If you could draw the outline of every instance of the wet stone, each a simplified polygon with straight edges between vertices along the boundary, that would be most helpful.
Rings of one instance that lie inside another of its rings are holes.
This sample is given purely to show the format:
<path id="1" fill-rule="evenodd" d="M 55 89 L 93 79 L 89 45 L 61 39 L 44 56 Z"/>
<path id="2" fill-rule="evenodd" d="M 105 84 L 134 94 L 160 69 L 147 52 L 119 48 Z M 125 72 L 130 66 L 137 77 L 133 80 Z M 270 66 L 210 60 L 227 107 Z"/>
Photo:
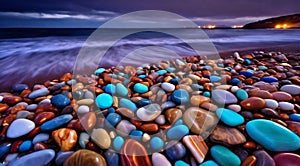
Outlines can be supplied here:
<path id="1" fill-rule="evenodd" d="M 35 126 L 34 122 L 31 121 L 27 119 L 17 119 L 13 121 L 10 125 L 7 131 L 7 137 L 10 138 L 16 138 L 27 134 L 35 128 Z"/>
<path id="2" fill-rule="evenodd" d="M 51 98 L 51 103 L 55 106 L 59 108 L 62 108 L 70 104 L 70 99 L 66 96 L 62 94 L 57 94 L 59 95 L 56 95 Z"/>
<path id="3" fill-rule="evenodd" d="M 99 129 L 94 129 L 91 135 L 91 138 L 95 144 L 96 143 L 100 148 L 104 149 L 108 149 L 109 148 L 111 144 L 111 140 L 109 135 L 106 130 L 105 130 L 101 128 L 97 128 Z"/>
<path id="4" fill-rule="evenodd" d="M 183 158 L 186 154 L 186 149 L 182 143 L 175 141 L 170 141 L 166 147 L 166 153 L 168 157 L 172 160 L 177 160 Z"/>
<path id="5" fill-rule="evenodd" d="M 233 94 L 228 91 L 220 89 L 217 89 L 212 91 L 212 99 L 217 103 L 221 105 L 230 104 L 232 104 L 237 103 L 237 99 Z"/>
<path id="6" fill-rule="evenodd" d="M 144 107 L 139 108 L 136 113 L 138 118 L 143 121 L 152 121 L 156 119 L 161 113 L 161 110 L 160 105 L 156 104 L 151 104 L 149 105 L 148 105 Z"/>
<path id="7" fill-rule="evenodd" d="M 300 86 L 292 84 L 293 85 L 285 85 L 280 88 L 280 90 L 288 93 L 292 95 L 299 95 L 300 93 Z"/>
<path id="8" fill-rule="evenodd" d="M 67 159 L 75 152 L 73 151 L 68 151 L 66 152 L 58 152 L 55 160 L 55 164 L 58 166 L 62 166 Z"/>
<path id="9" fill-rule="evenodd" d="M 242 163 L 241 162 L 238 156 L 231 151 L 227 148 L 223 146 L 219 145 L 215 145 L 211 147 L 210 152 L 212 156 L 220 165 L 229 166 L 238 166 Z"/>
<path id="10" fill-rule="evenodd" d="M 249 98 L 245 100 L 244 100 L 240 103 L 242 107 L 248 110 L 258 110 L 264 108 L 266 104 L 264 100 L 260 98 L 256 97 L 251 97 Z"/>
<path id="11" fill-rule="evenodd" d="M 236 126 L 240 125 L 244 123 L 244 118 L 239 114 L 231 110 L 224 108 L 218 108 L 216 111 L 216 115 L 219 117 L 222 122 L 229 126 Z"/>
<path id="12" fill-rule="evenodd" d="M 213 142 L 225 144 L 223 145 L 236 145 L 241 144 L 246 142 L 246 138 L 245 137 L 240 131 L 234 128 L 229 128 L 224 126 L 218 125 L 214 130 L 210 136 L 210 138 Z"/>
<path id="13" fill-rule="evenodd" d="M 294 166 L 299 165 L 300 161 L 300 156 L 298 154 L 292 153 L 279 153 L 274 156 L 274 160 L 276 164 L 276 166 L 285 166 L 289 165 L 290 166 Z"/>
<path id="14" fill-rule="evenodd" d="M 72 120 L 73 116 L 69 114 L 64 114 L 66 115 L 62 115 L 54 118 L 46 122 L 41 125 L 41 129 L 42 131 L 46 131 L 53 130 L 66 124 L 70 121 Z"/>
<path id="15" fill-rule="evenodd" d="M 177 89 L 179 90 L 175 90 L 172 94 L 171 97 L 172 101 L 174 101 L 176 103 L 181 104 L 189 102 L 190 98 L 189 94 L 186 90 L 182 89 Z"/>
<path id="16" fill-rule="evenodd" d="M 52 137 L 60 147 L 62 151 L 69 151 L 76 145 L 77 141 L 77 135 L 76 131 L 71 129 L 66 128 L 62 128 L 57 130 L 56 130 L 52 132 Z"/>
<path id="17" fill-rule="evenodd" d="M 152 154 L 152 162 L 153 166 L 162 166 L 160 165 L 167 166 L 171 166 L 171 164 L 165 156 L 160 153 L 156 153 L 158 152 Z"/>
<path id="18" fill-rule="evenodd" d="M 256 165 L 263 166 L 275 166 L 275 163 L 271 156 L 265 151 L 263 150 L 258 151 L 254 152 L 254 156 L 255 156 L 257 160 Z"/>
<path id="19" fill-rule="evenodd" d="M 97 165 L 106 166 L 106 160 L 99 154 L 95 152 L 88 150 L 82 149 L 80 150 L 79 150 L 74 153 L 65 161 L 64 166 L 83 166 L 81 165 L 89 166 L 93 166 Z"/>
<path id="20" fill-rule="evenodd" d="M 34 99 L 39 97 L 48 95 L 50 93 L 48 89 L 46 88 L 42 88 L 37 90 L 36 90 L 30 93 L 28 96 L 30 99 Z"/>
<path id="21" fill-rule="evenodd" d="M 191 135 L 187 136 L 186 135 L 183 139 L 183 142 L 190 151 L 195 158 L 198 162 L 198 163 L 202 163 L 203 162 L 206 155 L 208 151 L 208 148 L 206 144 L 201 136 Z"/>
<path id="22" fill-rule="evenodd" d="M 55 151 L 51 149 L 46 149 L 48 150 L 42 150 L 31 153 L 21 157 L 14 161 L 9 164 L 9 166 L 23 166 L 25 162 L 27 166 L 28 165 L 47 165 L 55 156 Z"/>

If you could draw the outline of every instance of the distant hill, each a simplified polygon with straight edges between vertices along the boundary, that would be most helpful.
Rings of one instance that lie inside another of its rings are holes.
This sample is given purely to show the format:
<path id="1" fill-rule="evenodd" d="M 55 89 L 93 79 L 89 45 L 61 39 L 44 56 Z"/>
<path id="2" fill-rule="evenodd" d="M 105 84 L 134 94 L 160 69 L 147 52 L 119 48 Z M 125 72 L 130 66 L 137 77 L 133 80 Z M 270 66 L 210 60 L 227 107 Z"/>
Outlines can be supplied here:
<path id="1" fill-rule="evenodd" d="M 300 28 L 300 14 L 292 14 L 294 15 L 290 15 L 277 17 L 267 19 L 258 21 L 257 22 L 249 23 L 243 26 L 243 28 L 249 29 L 262 28 Z"/>

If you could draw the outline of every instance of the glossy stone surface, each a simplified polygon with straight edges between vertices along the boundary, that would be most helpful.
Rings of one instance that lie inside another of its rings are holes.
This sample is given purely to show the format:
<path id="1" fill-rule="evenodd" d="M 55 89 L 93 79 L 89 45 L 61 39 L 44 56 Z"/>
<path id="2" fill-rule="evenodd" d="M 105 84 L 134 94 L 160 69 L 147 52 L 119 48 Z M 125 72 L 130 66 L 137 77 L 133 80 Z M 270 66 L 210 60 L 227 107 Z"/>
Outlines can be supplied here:
<path id="1" fill-rule="evenodd" d="M 139 108 L 136 113 L 137 116 L 140 120 L 145 121 L 152 121 L 156 119 L 161 113 L 161 109 L 159 104 L 151 104 L 149 105 L 148 105 L 144 107 Z"/>
<path id="2" fill-rule="evenodd" d="M 264 108 L 266 105 L 265 100 L 261 99 L 263 98 L 255 97 L 251 97 L 245 100 L 241 101 L 240 105 L 244 108 L 248 110 L 258 110 Z"/>
<path id="3" fill-rule="evenodd" d="M 83 166 L 81 165 L 88 166 L 106 166 L 106 160 L 99 154 L 89 150 L 81 149 L 83 150 L 79 150 L 74 153 L 65 161 L 64 166 Z"/>
<path id="4" fill-rule="evenodd" d="M 57 94 L 59 95 L 56 95 L 51 98 L 51 103 L 55 106 L 59 108 L 62 108 L 70 104 L 70 99 L 66 96 L 62 94 Z"/>
<path id="5" fill-rule="evenodd" d="M 7 131 L 6 136 L 9 138 L 16 138 L 27 134 L 35 128 L 35 126 L 34 122 L 31 121 L 27 119 L 17 119 L 13 121 L 10 125 Z"/>
<path id="6" fill-rule="evenodd" d="M 60 147 L 62 151 L 69 151 L 76 145 L 78 136 L 77 135 L 76 131 L 71 129 L 66 128 L 62 128 L 57 130 L 56 130 L 52 132 L 52 137 Z"/>
<path id="7" fill-rule="evenodd" d="M 241 162 L 238 156 L 231 151 L 227 148 L 223 146 L 219 145 L 215 145 L 211 147 L 210 152 L 212 156 L 220 165 L 229 166 L 238 166 L 242 163 Z"/>
<path id="8" fill-rule="evenodd" d="M 246 142 L 246 139 L 244 135 L 238 130 L 234 128 L 225 127 L 225 126 L 218 125 L 211 134 L 210 137 L 210 138 L 213 142 L 220 143 L 227 145 L 236 145 L 241 144 Z"/>
<path id="9" fill-rule="evenodd" d="M 216 89 L 212 91 L 212 99 L 217 103 L 221 105 L 230 104 L 238 103 L 237 102 L 238 100 L 237 99 L 233 94 L 228 91 L 220 89 Z"/>
<path id="10" fill-rule="evenodd" d="M 98 95 L 95 100 L 97 106 L 101 109 L 105 109 L 111 107 L 113 103 L 113 100 L 112 96 L 106 93 L 101 93 L 103 94 Z"/>
<path id="11" fill-rule="evenodd" d="M 275 166 L 275 163 L 271 156 L 265 151 L 263 150 L 258 150 L 260 151 L 256 151 L 253 153 L 257 160 L 256 165 L 263 166 Z"/>
<path id="12" fill-rule="evenodd" d="M 273 157 L 276 164 L 276 166 L 296 166 L 300 164 L 300 158 L 299 154 L 291 153 L 281 153 L 277 154 Z"/>
<path id="13" fill-rule="evenodd" d="M 181 139 L 181 138 L 189 133 L 189 128 L 185 125 L 178 125 L 176 126 L 175 126 L 171 128 L 167 131 L 167 137 L 170 139 L 179 139 L 177 140 Z"/>
<path id="14" fill-rule="evenodd" d="M 145 93 L 149 91 L 148 87 L 145 85 L 140 83 L 136 83 L 133 88 L 134 91 L 138 93 Z"/>
<path id="15" fill-rule="evenodd" d="M 116 85 L 116 90 L 117 94 L 122 95 L 120 96 L 124 96 L 128 95 L 128 90 L 123 84 L 119 83 L 117 84 Z"/>
<path id="16" fill-rule="evenodd" d="M 220 119 L 222 122 L 229 126 L 236 126 L 240 125 L 244 123 L 244 117 L 239 114 L 231 110 L 224 108 L 220 108 L 216 110 L 216 114 Z"/>
<path id="17" fill-rule="evenodd" d="M 50 93 L 48 89 L 46 88 L 42 88 L 37 90 L 36 90 L 32 92 L 27 96 L 32 99 L 33 99 L 43 96 L 48 95 Z"/>
<path id="18" fill-rule="evenodd" d="M 203 162 L 206 155 L 208 151 L 208 148 L 206 144 L 201 136 L 193 135 L 188 135 L 183 138 L 183 142 L 195 158 L 198 162 L 198 163 L 202 163 Z"/>
<path id="19" fill-rule="evenodd" d="M 14 161 L 9 164 L 9 166 L 20 166 L 31 165 L 35 165 L 39 166 L 46 165 L 55 157 L 55 151 L 51 149 L 46 149 L 48 150 L 43 150 L 31 153 L 21 157 Z"/>
<path id="20" fill-rule="evenodd" d="M 152 162 L 153 166 L 163 166 L 161 165 L 166 166 L 171 166 L 171 164 L 165 156 L 160 153 L 156 153 L 158 152 L 152 154 Z"/>
<path id="21" fill-rule="evenodd" d="M 73 116 L 69 114 L 64 114 L 66 115 L 62 115 L 54 118 L 46 122 L 41 125 L 41 129 L 42 131 L 46 131 L 53 130 L 66 124 L 70 121 L 72 120 Z"/>
<path id="22" fill-rule="evenodd" d="M 166 153 L 168 157 L 172 160 L 177 160 L 183 158 L 186 154 L 186 149 L 182 143 L 180 142 L 175 141 L 171 141 L 167 144 L 166 149 Z"/>
<path id="23" fill-rule="evenodd" d="M 182 89 L 177 89 L 179 90 L 175 90 L 171 95 L 171 97 L 172 101 L 177 102 L 175 103 L 181 104 L 189 102 L 190 97 L 188 92 L 186 90 Z"/>
<path id="24" fill-rule="evenodd" d="M 292 84 L 293 85 L 285 85 L 280 88 L 280 90 L 288 93 L 292 95 L 299 95 L 300 93 L 300 86 Z"/>
<path id="25" fill-rule="evenodd" d="M 91 135 L 91 138 L 100 148 L 105 149 L 109 148 L 111 144 L 111 140 L 109 135 L 106 130 L 105 130 L 101 128 L 97 128 L 99 129 L 94 129 Z"/>

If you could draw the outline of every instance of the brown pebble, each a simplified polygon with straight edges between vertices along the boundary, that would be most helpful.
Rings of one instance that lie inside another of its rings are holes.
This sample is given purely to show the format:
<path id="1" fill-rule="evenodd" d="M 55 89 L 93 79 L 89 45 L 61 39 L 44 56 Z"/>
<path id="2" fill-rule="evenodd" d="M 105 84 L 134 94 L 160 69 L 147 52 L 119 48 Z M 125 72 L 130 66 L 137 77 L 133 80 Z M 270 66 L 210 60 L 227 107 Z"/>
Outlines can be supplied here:
<path id="1" fill-rule="evenodd" d="M 253 89 L 249 91 L 248 92 L 249 97 L 259 97 L 265 99 L 272 99 L 273 97 L 271 93 L 265 90 Z"/>
<path id="2" fill-rule="evenodd" d="M 29 138 L 32 138 L 36 136 L 36 135 L 40 133 L 40 127 L 37 127 L 35 128 L 27 134 L 28 139 Z"/>
<path id="3" fill-rule="evenodd" d="M 4 113 L 9 107 L 7 104 L 0 103 L 0 113 Z"/>
<path id="4" fill-rule="evenodd" d="M 218 108 L 218 106 L 209 102 L 205 102 L 203 103 L 199 106 L 209 111 L 211 111 L 215 112 Z"/>
<path id="5" fill-rule="evenodd" d="M 182 111 L 180 109 L 176 108 L 171 108 L 169 109 L 165 112 L 165 116 L 166 118 L 171 124 L 175 122 L 180 118 L 182 117 Z"/>
<path id="6" fill-rule="evenodd" d="M 17 140 L 19 141 L 14 141 L 16 142 L 12 143 L 10 150 L 10 153 L 16 153 L 18 150 L 20 146 L 23 142 L 23 140 Z"/>
<path id="7" fill-rule="evenodd" d="M 9 126 L 12 122 L 13 121 L 16 119 L 16 115 L 14 114 L 9 114 L 9 115 L 5 117 L 2 123 L 2 126 Z"/>
<path id="8" fill-rule="evenodd" d="M 278 101 L 289 101 L 293 99 L 293 97 L 288 93 L 281 91 L 276 91 L 278 92 L 273 92 L 272 94 L 274 99 Z"/>
<path id="9" fill-rule="evenodd" d="M 34 121 L 36 125 L 40 125 L 49 120 L 54 118 L 55 116 L 56 115 L 52 112 L 42 112 L 40 113 L 35 117 Z"/>
<path id="10" fill-rule="evenodd" d="M 80 122 L 82 126 L 83 126 L 85 130 L 89 130 L 93 128 L 95 126 L 96 122 L 96 116 L 94 112 L 89 112 L 85 114 L 80 118 Z"/>
<path id="11" fill-rule="evenodd" d="M 106 166 L 106 160 L 99 154 L 95 152 L 89 150 L 81 149 L 83 150 L 79 150 L 74 153 L 65 161 L 64 166 L 100 166 Z"/>
<path id="12" fill-rule="evenodd" d="M 256 162 L 256 157 L 254 155 L 250 155 L 252 156 L 248 156 L 242 163 L 241 166 L 255 166 Z"/>
<path id="13" fill-rule="evenodd" d="M 42 103 L 38 105 L 35 112 L 37 114 L 43 112 L 52 112 L 56 113 L 57 112 L 57 108 L 56 108 L 50 103 Z"/>
<path id="14" fill-rule="evenodd" d="M 147 133 L 157 133 L 159 129 L 158 125 L 155 123 L 151 123 L 147 124 L 144 124 L 141 126 L 140 127 L 141 130 Z"/>
<path id="15" fill-rule="evenodd" d="M 129 118 L 133 118 L 134 116 L 134 112 L 126 108 L 119 108 L 115 111 L 118 113 L 124 116 Z"/>
<path id="16" fill-rule="evenodd" d="M 44 150 L 49 148 L 48 145 L 42 142 L 39 142 L 34 145 L 34 149 L 35 151 Z"/>
<path id="17" fill-rule="evenodd" d="M 60 81 L 68 81 L 72 79 L 72 74 L 70 73 L 65 73 L 60 79 Z"/>
<path id="18" fill-rule="evenodd" d="M 71 129 L 66 128 L 62 128 L 57 130 L 56 130 L 52 132 L 52 137 L 60 147 L 62 151 L 69 151 L 76 145 L 77 141 L 77 135 L 76 131 Z"/>
<path id="19" fill-rule="evenodd" d="M 247 142 L 242 146 L 246 149 L 255 149 L 256 147 L 256 143 L 252 141 L 249 141 Z"/>
<path id="20" fill-rule="evenodd" d="M 286 121 L 288 128 L 300 137 L 300 122 L 290 121 Z"/>
<path id="21" fill-rule="evenodd" d="M 262 98 L 256 97 L 251 97 L 247 99 L 240 102 L 240 105 L 244 108 L 250 110 L 257 110 L 261 109 L 265 107 L 265 102 Z"/>
<path id="22" fill-rule="evenodd" d="M 74 119 L 72 120 L 68 123 L 67 128 L 73 129 L 77 131 L 85 131 L 84 127 L 81 125 L 83 124 L 81 124 L 79 119 Z"/>
<path id="23" fill-rule="evenodd" d="M 192 105 L 196 106 L 200 106 L 202 103 L 207 102 L 209 103 L 210 102 L 210 98 L 200 95 L 195 95 L 197 96 L 192 96 L 190 100 L 190 101 L 192 104 Z"/>
<path id="24" fill-rule="evenodd" d="M 205 142 L 201 136 L 195 135 L 188 135 L 183 138 L 183 142 L 187 147 L 198 162 L 198 163 L 202 163 L 208 151 L 208 148 Z"/>
<path id="25" fill-rule="evenodd" d="M 220 143 L 227 145 L 236 145 L 241 144 L 247 141 L 244 135 L 238 130 L 234 128 L 225 127 L 225 126 L 218 125 L 214 130 L 210 136 L 210 138 L 213 142 Z"/>
<path id="26" fill-rule="evenodd" d="M 12 106 L 13 105 L 14 105 L 22 101 L 22 98 L 18 96 L 14 96 L 6 95 L 5 97 L 4 95 L 3 102 L 5 103 Z"/>

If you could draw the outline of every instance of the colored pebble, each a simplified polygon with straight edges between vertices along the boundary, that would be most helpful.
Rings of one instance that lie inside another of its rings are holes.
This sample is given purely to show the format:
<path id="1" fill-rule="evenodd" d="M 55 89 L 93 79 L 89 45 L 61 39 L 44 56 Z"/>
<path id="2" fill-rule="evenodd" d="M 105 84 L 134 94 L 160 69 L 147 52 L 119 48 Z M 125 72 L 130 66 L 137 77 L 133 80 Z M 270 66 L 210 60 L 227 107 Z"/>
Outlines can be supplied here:
<path id="1" fill-rule="evenodd" d="M 175 162 L 174 166 L 189 166 L 189 164 L 181 160 L 179 160 Z"/>
<path id="2" fill-rule="evenodd" d="M 178 125 L 176 126 L 175 126 L 171 128 L 167 131 L 167 137 L 170 139 L 179 139 L 177 140 L 181 139 L 181 138 L 189 133 L 189 128 L 185 125 Z"/>
<path id="3" fill-rule="evenodd" d="M 2 158 L 5 154 L 9 152 L 11 148 L 11 144 L 9 143 L 4 143 L 0 145 L 0 158 Z"/>
<path id="4" fill-rule="evenodd" d="M 221 77 L 217 76 L 213 76 L 215 75 L 211 76 L 210 77 L 210 81 L 213 82 L 219 82 L 221 79 Z"/>
<path id="5" fill-rule="evenodd" d="M 278 103 L 280 108 L 280 109 L 286 111 L 290 111 L 294 110 L 294 104 L 287 102 L 280 102 Z"/>
<path id="6" fill-rule="evenodd" d="M 239 85 L 241 82 L 241 80 L 237 78 L 234 78 L 232 79 L 228 82 L 232 85 Z"/>
<path id="7" fill-rule="evenodd" d="M 82 105 L 78 107 L 77 112 L 77 113 L 82 114 L 88 113 L 89 111 L 89 107 L 85 105 Z"/>
<path id="8" fill-rule="evenodd" d="M 300 122 L 300 114 L 290 114 L 289 116 L 290 120 L 296 121 Z"/>
<path id="9" fill-rule="evenodd" d="M 165 150 L 167 155 L 170 159 L 174 161 L 175 160 L 177 160 L 183 158 L 186 154 L 186 149 L 182 143 L 175 141 L 170 141 L 167 145 Z"/>
<path id="10" fill-rule="evenodd" d="M 9 138 L 16 138 L 27 134 L 35 128 L 35 124 L 31 120 L 25 119 L 15 119 L 10 125 L 7 131 L 6 136 Z"/>
<path id="11" fill-rule="evenodd" d="M 116 93 L 122 96 L 127 96 L 128 94 L 128 90 L 122 83 L 118 83 L 117 85 L 116 83 Z"/>
<path id="12" fill-rule="evenodd" d="M 132 130 L 129 135 L 130 137 L 136 140 L 140 141 L 142 139 L 143 133 L 142 131 L 138 130 Z"/>
<path id="13" fill-rule="evenodd" d="M 239 89 L 236 91 L 236 95 L 239 100 L 246 100 L 248 98 L 248 94 L 245 90 L 241 89 Z"/>
<path id="14" fill-rule="evenodd" d="M 265 102 L 266 101 L 261 98 L 257 97 L 251 97 L 247 99 L 240 102 L 240 105 L 244 108 L 250 110 L 258 110 L 264 108 L 266 104 Z"/>
<path id="15" fill-rule="evenodd" d="M 30 93 L 28 96 L 30 99 L 34 99 L 39 97 L 48 95 L 50 93 L 48 89 L 46 88 L 42 88 L 37 90 L 36 90 Z"/>
<path id="16" fill-rule="evenodd" d="M 130 110 L 134 112 L 138 109 L 137 108 L 136 104 L 131 101 L 131 100 L 123 98 L 121 98 L 119 104 L 120 107 L 128 108 Z"/>
<path id="17" fill-rule="evenodd" d="M 136 129 L 136 127 L 127 120 L 121 120 L 116 127 L 117 131 L 118 134 L 122 136 L 126 136 L 129 135 L 129 134 L 131 131 Z"/>
<path id="18" fill-rule="evenodd" d="M 98 129 L 94 129 L 91 135 L 91 138 L 100 148 L 105 149 L 109 148 L 111 144 L 111 140 L 109 135 L 105 129 L 99 128 Z"/>
<path id="19" fill-rule="evenodd" d="M 264 99 L 265 101 L 266 107 L 273 109 L 276 109 L 279 105 L 277 101 L 272 99 Z"/>
<path id="20" fill-rule="evenodd" d="M 113 146 L 116 151 L 119 151 L 123 145 L 124 144 L 124 140 L 121 136 L 117 136 L 114 140 L 113 142 Z"/>
<path id="21" fill-rule="evenodd" d="M 15 92 L 20 92 L 24 90 L 29 88 L 28 85 L 24 84 L 15 84 L 12 86 L 12 90 Z"/>
<path id="22" fill-rule="evenodd" d="M 107 117 L 106 118 L 106 123 L 107 125 L 105 126 L 116 126 L 121 120 L 122 119 L 120 115 L 116 113 L 109 113 Z"/>
<path id="23" fill-rule="evenodd" d="M 106 93 L 101 93 L 103 94 L 98 95 L 95 100 L 97 106 L 101 109 L 105 109 L 111 107 L 113 103 L 113 97 L 110 95 Z"/>
<path id="24" fill-rule="evenodd" d="M 35 144 L 39 142 L 43 142 L 48 140 L 50 136 L 49 135 L 48 133 L 40 133 L 36 135 L 33 139 L 32 143 Z"/>
<path id="25" fill-rule="evenodd" d="M 69 114 L 64 114 L 66 115 L 62 115 L 54 118 L 42 124 L 40 129 L 43 131 L 48 131 L 53 130 L 66 124 L 73 119 L 73 116 Z"/>
<path id="26" fill-rule="evenodd" d="M 107 84 L 104 89 L 106 93 L 111 94 L 115 94 L 116 92 L 116 86 L 112 84 Z"/>
<path id="27" fill-rule="evenodd" d="M 145 93 L 149 91 L 148 87 L 145 85 L 140 83 L 136 83 L 133 88 L 134 91 L 138 93 Z"/>
<path id="28" fill-rule="evenodd" d="M 55 156 L 55 151 L 51 149 L 45 149 L 47 150 L 42 150 L 31 153 L 21 157 L 14 161 L 10 163 L 9 162 L 9 166 L 17 166 L 34 165 L 38 166 L 47 165 Z"/>
<path id="29" fill-rule="evenodd" d="M 160 153 L 155 152 L 155 153 L 152 154 L 152 162 L 153 166 L 163 166 L 161 165 L 166 166 L 171 166 L 171 164 L 165 156 Z"/>
<path id="30" fill-rule="evenodd" d="M 151 137 L 150 144 L 151 148 L 155 151 L 158 151 L 163 148 L 164 144 L 164 142 L 161 138 L 157 137 L 153 137 L 152 139 Z"/>
<path id="31" fill-rule="evenodd" d="M 59 151 L 61 152 L 58 152 L 56 156 L 55 163 L 57 166 L 62 166 L 67 159 L 75 152 L 73 151 L 69 151 L 65 152 Z"/>
<path id="32" fill-rule="evenodd" d="M 51 103 L 55 106 L 59 108 L 62 108 L 70 104 L 70 99 L 66 96 L 62 94 L 57 94 L 59 95 L 56 95 L 51 98 Z"/>
<path id="33" fill-rule="evenodd" d="M 294 133 L 288 129 L 276 123 L 269 120 L 259 119 L 257 120 L 253 120 L 247 123 L 246 126 L 246 130 L 249 136 L 267 149 L 271 151 L 279 152 L 284 151 L 292 151 L 296 150 L 300 148 L 300 138 Z"/>
<path id="34" fill-rule="evenodd" d="M 165 82 L 161 84 L 161 88 L 167 92 L 171 92 L 175 90 L 175 86 L 173 84 L 166 82 Z"/>
<path id="35" fill-rule="evenodd" d="M 271 156 L 265 151 L 263 150 L 258 150 L 260 151 L 256 151 L 253 153 L 257 160 L 256 163 L 256 165 L 263 166 L 275 166 L 275 163 Z"/>
<path id="36" fill-rule="evenodd" d="M 225 147 L 220 145 L 215 145 L 211 147 L 210 151 L 212 156 L 217 162 L 218 163 L 223 166 L 239 166 L 241 163 L 241 161 L 237 155 L 232 152 L 232 151 Z"/>
<path id="37" fill-rule="evenodd" d="M 148 105 L 144 107 L 139 108 L 136 113 L 137 117 L 141 120 L 144 121 L 152 121 L 156 119 L 161 113 L 161 110 L 160 105 L 156 104 L 152 104 Z"/>
<path id="38" fill-rule="evenodd" d="M 244 135 L 238 130 L 234 128 L 225 127 L 225 126 L 218 125 L 213 131 L 210 136 L 210 138 L 213 142 L 220 143 L 227 145 L 236 145 L 241 144 L 246 142 L 246 139 Z"/>
<path id="39" fill-rule="evenodd" d="M 268 70 L 268 67 L 264 66 L 258 66 L 258 69 L 262 71 L 264 71 Z"/>
<path id="40" fill-rule="evenodd" d="M 233 94 L 228 91 L 220 89 L 216 89 L 212 91 L 212 99 L 217 103 L 221 105 L 230 104 L 238 103 L 237 102 L 238 100 L 237 99 Z"/>
<path id="41" fill-rule="evenodd" d="M 274 160 L 277 166 L 296 166 L 300 164 L 300 158 L 299 154 L 291 153 L 279 153 L 274 156 Z"/>
<path id="42" fill-rule="evenodd" d="M 80 146 L 80 147 L 85 149 L 86 148 L 86 144 L 89 142 L 90 136 L 90 135 L 85 132 L 81 132 L 83 133 L 80 133 L 78 142 Z"/>
<path id="43" fill-rule="evenodd" d="M 115 152 L 111 150 L 107 150 L 104 154 L 106 161 L 107 165 L 112 166 L 117 166 L 121 164 L 119 164 L 120 160 L 119 162 L 119 157 L 118 153 L 115 153 Z"/>
<path id="44" fill-rule="evenodd" d="M 89 150 L 82 149 L 75 152 L 65 161 L 64 166 L 99 166 L 106 166 L 106 160 L 99 154 L 90 150 Z"/>
<path id="45" fill-rule="evenodd" d="M 172 101 L 177 102 L 175 103 L 181 104 L 189 102 L 189 94 L 186 90 L 182 89 L 177 89 L 179 90 L 175 90 L 171 95 L 171 97 Z"/>
<path id="46" fill-rule="evenodd" d="M 219 166 L 215 161 L 211 160 L 208 160 L 204 162 L 199 165 L 200 166 Z"/>
<path id="47" fill-rule="evenodd" d="M 56 142 L 58 144 L 62 151 L 69 151 L 76 145 L 78 136 L 77 135 L 76 131 L 72 129 L 65 128 L 61 128 L 52 132 L 52 137 Z"/>
<path id="48" fill-rule="evenodd" d="M 206 155 L 208 151 L 208 148 L 205 142 L 201 136 L 193 135 L 188 135 L 183 138 L 183 142 L 195 158 L 198 162 L 198 163 L 202 163 L 203 162 Z"/>
<path id="49" fill-rule="evenodd" d="M 21 152 L 25 152 L 31 149 L 32 145 L 32 142 L 29 140 L 25 141 L 19 146 L 19 151 Z"/>
<path id="50" fill-rule="evenodd" d="M 280 90 L 288 93 L 292 95 L 299 95 L 300 93 L 300 86 L 292 84 L 293 85 L 285 85 L 280 88 Z"/>
<path id="51" fill-rule="evenodd" d="M 94 73 L 95 75 L 99 75 L 103 73 L 105 70 L 105 68 L 101 68 L 97 69 Z"/>
<path id="52" fill-rule="evenodd" d="M 274 77 L 266 76 L 263 77 L 259 80 L 262 81 L 270 83 L 274 82 L 278 82 L 278 79 Z"/>
<path id="53" fill-rule="evenodd" d="M 244 123 L 244 117 L 239 114 L 231 110 L 224 108 L 219 108 L 216 110 L 216 114 L 220 119 L 221 121 L 227 125 L 232 126 L 236 126 L 240 125 Z"/>

